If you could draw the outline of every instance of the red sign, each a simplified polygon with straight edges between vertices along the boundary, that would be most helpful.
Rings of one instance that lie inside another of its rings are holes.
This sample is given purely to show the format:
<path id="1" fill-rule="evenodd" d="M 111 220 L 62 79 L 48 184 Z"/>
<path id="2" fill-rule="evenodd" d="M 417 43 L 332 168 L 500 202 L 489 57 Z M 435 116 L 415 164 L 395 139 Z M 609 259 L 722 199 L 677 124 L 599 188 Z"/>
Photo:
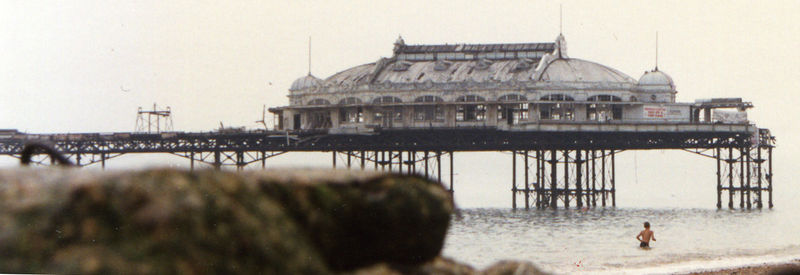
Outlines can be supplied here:
<path id="1" fill-rule="evenodd" d="M 647 118 L 665 118 L 666 112 L 666 108 L 664 107 L 644 107 L 644 116 Z"/>

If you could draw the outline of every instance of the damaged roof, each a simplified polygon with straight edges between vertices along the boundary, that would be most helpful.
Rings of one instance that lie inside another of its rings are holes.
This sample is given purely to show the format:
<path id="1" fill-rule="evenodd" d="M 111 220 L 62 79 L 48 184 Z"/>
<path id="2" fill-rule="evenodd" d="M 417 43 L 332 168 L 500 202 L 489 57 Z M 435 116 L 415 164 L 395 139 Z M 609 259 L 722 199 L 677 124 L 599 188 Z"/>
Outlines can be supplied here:
<path id="1" fill-rule="evenodd" d="M 406 45 L 401 37 L 395 44 L 394 55 L 389 58 L 381 58 L 376 62 L 356 66 L 337 73 L 308 88 L 314 91 L 323 86 L 328 93 L 338 90 L 369 89 L 370 85 L 378 85 L 384 87 L 407 84 L 476 83 L 532 83 L 536 82 L 560 84 L 561 83 L 597 83 L 631 85 L 636 85 L 636 80 L 617 70 L 597 63 L 579 59 L 566 57 L 566 47 L 561 37 L 554 43 L 469 44 L 419 45 Z"/>

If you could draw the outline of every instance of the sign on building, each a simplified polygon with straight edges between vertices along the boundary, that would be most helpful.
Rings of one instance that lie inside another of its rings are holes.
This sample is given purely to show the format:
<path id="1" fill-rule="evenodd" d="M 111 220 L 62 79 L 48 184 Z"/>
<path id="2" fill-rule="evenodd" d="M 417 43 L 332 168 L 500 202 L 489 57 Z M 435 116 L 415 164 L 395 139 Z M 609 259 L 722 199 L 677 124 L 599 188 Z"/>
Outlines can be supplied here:
<path id="1" fill-rule="evenodd" d="M 743 111 L 732 111 L 718 110 L 714 110 L 712 117 L 712 120 L 715 122 L 736 124 L 741 123 L 747 123 L 747 113 Z"/>
<path id="2" fill-rule="evenodd" d="M 689 117 L 689 106 L 672 106 L 650 105 L 644 105 L 642 110 L 643 112 L 642 118 L 649 120 L 679 121 L 688 121 Z"/>

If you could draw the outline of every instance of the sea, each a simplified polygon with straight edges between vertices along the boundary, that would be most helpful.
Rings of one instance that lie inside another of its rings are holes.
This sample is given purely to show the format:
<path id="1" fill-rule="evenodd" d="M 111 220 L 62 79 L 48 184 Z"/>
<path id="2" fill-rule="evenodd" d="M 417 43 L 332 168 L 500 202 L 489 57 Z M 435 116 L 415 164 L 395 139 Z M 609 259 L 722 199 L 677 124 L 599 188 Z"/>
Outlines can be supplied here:
<path id="1" fill-rule="evenodd" d="M 665 274 L 709 270 L 756 264 L 786 262 L 800 257 L 800 219 L 794 209 L 781 208 L 754 210 L 667 208 L 658 209 L 598 207 L 592 209 L 514 210 L 506 208 L 476 208 L 460 209 L 452 220 L 443 251 L 444 256 L 469 264 L 478 269 L 483 269 L 500 260 L 520 260 L 532 262 L 544 271 L 559 274 Z M 641 249 L 635 237 L 642 229 L 645 221 L 650 222 L 656 238 L 649 249 Z"/>

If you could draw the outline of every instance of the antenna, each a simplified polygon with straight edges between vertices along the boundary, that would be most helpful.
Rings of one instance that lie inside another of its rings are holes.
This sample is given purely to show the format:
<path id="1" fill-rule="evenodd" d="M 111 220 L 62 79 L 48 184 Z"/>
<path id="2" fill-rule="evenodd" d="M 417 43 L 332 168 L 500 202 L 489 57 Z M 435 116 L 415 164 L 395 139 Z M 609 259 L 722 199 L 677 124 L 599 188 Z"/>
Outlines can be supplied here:
<path id="1" fill-rule="evenodd" d="M 264 104 L 262 107 L 262 116 L 261 120 L 255 121 L 255 122 L 263 125 L 265 130 L 268 130 L 268 128 L 265 122 L 265 113 L 266 109 Z"/>
<path id="2" fill-rule="evenodd" d="M 173 131 L 171 112 L 169 105 L 163 110 L 158 110 L 156 105 L 154 102 L 152 110 L 144 110 L 140 106 L 137 111 L 137 117 L 136 126 L 134 132 L 139 133 L 157 133 Z M 160 118 L 164 118 L 163 124 Z M 154 126 L 155 131 L 152 130 Z"/>
<path id="3" fill-rule="evenodd" d="M 562 34 L 563 32 L 563 4 L 560 4 L 559 17 L 559 33 Z"/>
<path id="4" fill-rule="evenodd" d="M 656 31 L 655 48 L 655 69 L 657 72 L 658 68 L 658 31 Z"/>
<path id="5" fill-rule="evenodd" d="M 309 36 L 308 47 L 308 74 L 311 75 L 311 36 Z"/>

